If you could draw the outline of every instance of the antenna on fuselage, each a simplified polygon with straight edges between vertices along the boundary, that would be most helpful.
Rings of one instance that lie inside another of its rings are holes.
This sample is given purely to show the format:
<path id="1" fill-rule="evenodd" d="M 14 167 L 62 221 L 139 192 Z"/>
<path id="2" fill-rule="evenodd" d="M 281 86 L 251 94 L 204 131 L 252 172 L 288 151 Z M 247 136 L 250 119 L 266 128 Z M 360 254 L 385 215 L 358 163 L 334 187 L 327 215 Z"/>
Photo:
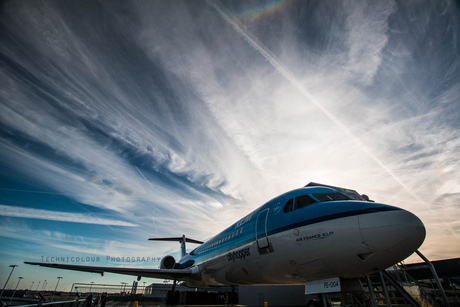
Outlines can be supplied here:
<path id="1" fill-rule="evenodd" d="M 186 242 L 191 243 L 197 244 L 201 244 L 205 243 L 201 241 L 188 238 L 184 237 L 186 236 L 184 235 L 181 237 L 176 237 L 156 238 L 150 238 L 147 240 L 162 241 L 170 241 L 179 242 L 181 245 L 181 258 L 187 255 L 186 248 Z"/>

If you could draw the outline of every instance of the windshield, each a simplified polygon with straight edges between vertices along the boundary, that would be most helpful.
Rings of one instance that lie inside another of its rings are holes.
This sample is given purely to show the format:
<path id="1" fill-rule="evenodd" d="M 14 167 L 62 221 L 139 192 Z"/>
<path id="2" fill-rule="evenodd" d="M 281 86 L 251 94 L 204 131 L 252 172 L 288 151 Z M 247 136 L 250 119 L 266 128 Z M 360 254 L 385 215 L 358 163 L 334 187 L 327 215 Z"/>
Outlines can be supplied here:
<path id="1" fill-rule="evenodd" d="M 330 201 L 347 200 L 351 200 L 351 198 L 340 193 L 319 193 L 317 194 L 312 194 L 312 196 L 316 198 L 318 201 L 323 202 Z"/>

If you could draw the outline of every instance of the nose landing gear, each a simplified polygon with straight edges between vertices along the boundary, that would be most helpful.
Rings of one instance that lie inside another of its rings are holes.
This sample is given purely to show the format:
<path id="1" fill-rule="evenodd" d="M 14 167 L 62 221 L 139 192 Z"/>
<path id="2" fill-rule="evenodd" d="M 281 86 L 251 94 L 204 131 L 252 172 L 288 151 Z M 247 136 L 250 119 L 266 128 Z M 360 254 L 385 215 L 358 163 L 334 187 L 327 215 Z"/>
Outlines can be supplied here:
<path id="1" fill-rule="evenodd" d="M 239 293 L 235 292 L 235 286 L 231 286 L 231 292 L 225 292 L 225 302 L 228 306 L 229 305 L 233 306 L 234 304 L 238 304 L 238 294 Z"/>

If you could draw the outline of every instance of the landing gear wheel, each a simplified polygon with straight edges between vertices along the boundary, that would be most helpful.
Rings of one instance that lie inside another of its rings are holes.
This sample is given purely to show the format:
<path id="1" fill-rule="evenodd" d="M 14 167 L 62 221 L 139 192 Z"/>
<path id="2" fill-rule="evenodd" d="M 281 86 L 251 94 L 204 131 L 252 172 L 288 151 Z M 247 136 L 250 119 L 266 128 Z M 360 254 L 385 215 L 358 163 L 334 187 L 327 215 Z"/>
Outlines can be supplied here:
<path id="1" fill-rule="evenodd" d="M 321 307 L 321 306 L 320 302 L 314 300 L 310 300 L 307 304 L 306 306 L 309 307 Z"/>
<path id="2" fill-rule="evenodd" d="M 225 304 L 227 305 L 231 304 L 232 300 L 232 293 L 227 291 L 225 293 Z"/>
<path id="3" fill-rule="evenodd" d="M 229 291 L 225 292 L 225 297 L 224 295 L 225 300 L 225 304 L 233 306 L 233 305 L 238 303 L 238 293 L 236 292 L 227 292 Z"/>
<path id="4" fill-rule="evenodd" d="M 233 299 L 232 304 L 238 304 L 239 301 L 238 292 L 234 292 L 233 295 Z"/>

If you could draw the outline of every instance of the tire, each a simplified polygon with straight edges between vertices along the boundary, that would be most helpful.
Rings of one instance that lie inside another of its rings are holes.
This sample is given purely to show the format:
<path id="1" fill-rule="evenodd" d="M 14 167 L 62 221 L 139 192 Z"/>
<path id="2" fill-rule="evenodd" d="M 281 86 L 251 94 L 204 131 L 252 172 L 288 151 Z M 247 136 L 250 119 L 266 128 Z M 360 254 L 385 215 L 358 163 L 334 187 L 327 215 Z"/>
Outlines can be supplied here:
<path id="1" fill-rule="evenodd" d="M 310 300 L 307 304 L 306 307 L 321 307 L 321 304 L 319 302 L 314 300 Z"/>

